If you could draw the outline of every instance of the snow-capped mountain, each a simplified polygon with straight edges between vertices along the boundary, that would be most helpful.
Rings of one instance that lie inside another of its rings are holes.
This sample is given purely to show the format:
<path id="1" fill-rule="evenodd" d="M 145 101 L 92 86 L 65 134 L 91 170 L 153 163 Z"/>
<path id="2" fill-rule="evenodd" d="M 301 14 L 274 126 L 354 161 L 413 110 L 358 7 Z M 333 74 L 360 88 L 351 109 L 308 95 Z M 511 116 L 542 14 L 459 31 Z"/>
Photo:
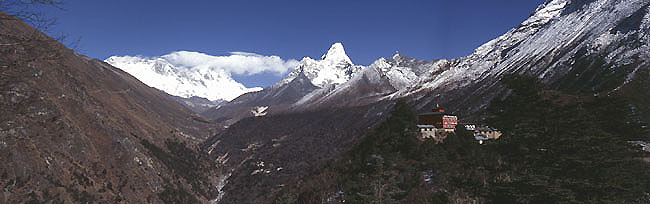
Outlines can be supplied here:
<path id="1" fill-rule="evenodd" d="M 245 94 L 235 99 L 230 103 L 224 105 L 217 109 L 210 109 L 203 113 L 205 115 L 219 121 L 229 121 L 226 123 L 233 123 L 244 117 L 251 116 L 250 111 L 260 107 L 270 107 L 267 112 L 275 112 L 289 108 L 294 103 L 315 90 L 329 90 L 333 89 L 338 85 L 345 83 L 352 78 L 353 74 L 364 67 L 360 66 L 355 66 L 345 52 L 344 46 L 340 43 L 334 43 L 326 53 L 318 61 L 308 57 L 303 58 L 294 69 L 285 78 L 265 89 L 261 91 Z"/>
<path id="2" fill-rule="evenodd" d="M 282 80 L 262 91 L 245 94 L 217 109 L 210 109 L 202 114 L 220 121 L 229 121 L 226 123 L 233 123 L 244 117 L 250 116 L 249 112 L 259 107 L 269 107 L 268 112 L 272 114 L 292 110 L 300 110 L 315 109 L 326 106 L 336 106 L 357 105 L 375 102 L 400 90 L 411 86 L 419 81 L 420 76 L 438 71 L 443 68 L 438 61 L 431 62 L 417 60 L 398 54 L 389 59 L 382 58 L 369 66 L 354 65 L 346 53 L 342 43 L 334 43 L 326 53 L 318 60 L 306 57 Z"/>
<path id="3" fill-rule="evenodd" d="M 248 88 L 233 79 L 230 73 L 226 70 L 214 65 L 215 64 L 205 58 L 213 57 L 202 53 L 185 51 L 181 51 L 158 57 L 122 56 L 112 56 L 104 61 L 127 72 L 149 86 L 162 90 L 172 95 L 188 98 L 195 96 L 205 98 L 212 101 L 224 100 L 229 101 L 245 93 L 262 90 L 260 87 Z"/>
<path id="4" fill-rule="evenodd" d="M 355 66 L 347 55 L 342 44 L 340 43 L 334 43 L 328 51 L 321 58 L 321 60 L 315 60 L 309 57 L 305 57 L 300 61 L 299 65 L 282 80 L 273 86 L 281 86 L 290 82 L 300 74 L 304 74 L 311 82 L 314 85 L 321 88 L 327 85 L 341 84 L 347 82 L 355 72 L 362 68 L 362 66 Z"/>
<path id="5" fill-rule="evenodd" d="M 501 36 L 479 47 L 469 56 L 450 61 L 450 69 L 423 79 L 413 88 L 400 90 L 399 97 L 408 97 L 420 102 L 420 108 L 433 106 L 436 102 L 456 107 L 462 107 L 463 111 L 472 112 L 486 106 L 493 98 L 506 93 L 498 81 L 504 74 L 513 73 L 532 75 L 536 76 L 549 86 L 556 89 L 595 95 L 602 94 L 607 95 L 621 88 L 635 78 L 639 78 L 640 70 L 647 70 L 650 59 L 648 40 L 650 36 L 650 0 L 600 0 L 590 1 L 552 0 L 538 7 L 530 17 L 520 25 Z M 465 93 L 465 97 L 457 97 L 446 94 L 455 89 L 460 93 Z"/>
<path id="6" fill-rule="evenodd" d="M 316 109 L 325 106 L 357 106 L 376 102 L 382 100 L 389 100 L 395 98 L 394 94 L 400 90 L 404 90 L 418 83 L 422 77 L 438 72 L 445 68 L 446 60 L 428 61 L 417 60 L 397 53 L 391 58 L 381 58 L 377 60 L 369 66 L 360 68 L 359 71 L 353 73 L 347 82 L 328 89 L 320 89 L 308 94 L 292 105 L 293 109 L 301 110 L 308 109 Z"/>

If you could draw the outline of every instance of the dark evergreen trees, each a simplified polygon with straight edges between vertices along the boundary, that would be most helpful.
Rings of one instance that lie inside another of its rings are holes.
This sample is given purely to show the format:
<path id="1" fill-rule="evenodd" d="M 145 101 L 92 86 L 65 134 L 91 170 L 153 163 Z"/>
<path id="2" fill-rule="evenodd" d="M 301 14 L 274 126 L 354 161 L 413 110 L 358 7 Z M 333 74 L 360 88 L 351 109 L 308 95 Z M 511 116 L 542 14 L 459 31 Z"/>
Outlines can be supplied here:
<path id="1" fill-rule="evenodd" d="M 624 203 L 636 200 L 648 192 L 648 165 L 638 160 L 627 141 L 632 138 L 637 138 L 644 134 L 642 129 L 630 124 L 625 116 L 629 111 L 623 100 L 615 97 L 601 98 L 574 96 L 556 92 L 542 90 L 534 78 L 514 75 L 507 77 L 504 81 L 514 92 L 506 100 L 495 102 L 489 110 L 490 122 L 506 132 L 496 147 L 506 164 L 498 168 L 507 178 L 498 179 L 491 185 L 493 189 L 490 199 L 494 202 L 516 203 L 607 202 Z"/>
<path id="2" fill-rule="evenodd" d="M 389 118 L 366 136 L 337 162 L 307 180 L 326 177 L 336 178 L 338 195 L 330 189 L 327 194 L 347 203 L 463 203 L 469 202 L 488 203 L 643 203 L 650 200 L 648 165 L 640 159 L 643 155 L 628 144 L 628 140 L 648 140 L 648 133 L 635 120 L 626 100 L 618 96 L 600 97 L 574 95 L 543 89 L 543 85 L 533 77 L 510 75 L 502 81 L 511 91 L 507 99 L 494 101 L 485 112 L 486 123 L 503 131 L 504 135 L 498 140 L 492 140 L 480 146 L 471 133 L 460 127 L 440 144 L 430 140 L 419 141 L 415 121 L 415 114 L 406 103 L 398 102 L 394 107 Z M 303 192 L 299 190 L 287 192 L 299 195 L 298 204 L 324 198 L 307 199 L 313 190 Z"/>

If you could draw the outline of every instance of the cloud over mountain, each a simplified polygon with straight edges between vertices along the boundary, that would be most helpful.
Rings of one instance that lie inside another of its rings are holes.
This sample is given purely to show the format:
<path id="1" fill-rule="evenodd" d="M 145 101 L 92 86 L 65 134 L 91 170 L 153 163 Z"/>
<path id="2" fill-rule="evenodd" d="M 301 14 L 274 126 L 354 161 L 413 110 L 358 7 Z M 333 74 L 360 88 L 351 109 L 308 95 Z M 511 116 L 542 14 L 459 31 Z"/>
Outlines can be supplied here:
<path id="1" fill-rule="evenodd" d="M 252 75 L 266 72 L 281 75 L 298 65 L 298 61 L 293 59 L 285 60 L 277 56 L 266 56 L 254 53 L 242 52 L 231 52 L 229 56 L 214 56 L 198 52 L 184 51 L 179 51 L 165 55 L 161 57 L 175 66 L 196 69 L 205 69 L 222 70 L 230 74 L 245 75 Z"/>

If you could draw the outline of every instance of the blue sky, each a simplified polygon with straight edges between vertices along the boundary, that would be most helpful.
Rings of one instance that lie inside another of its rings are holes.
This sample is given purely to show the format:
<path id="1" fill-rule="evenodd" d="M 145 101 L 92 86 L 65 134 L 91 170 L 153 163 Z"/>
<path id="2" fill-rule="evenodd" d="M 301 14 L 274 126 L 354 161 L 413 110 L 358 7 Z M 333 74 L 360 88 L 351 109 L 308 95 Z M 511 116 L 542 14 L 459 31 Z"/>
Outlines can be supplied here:
<path id="1" fill-rule="evenodd" d="M 158 56 L 181 50 L 195 51 L 215 55 L 226 55 L 233 51 L 251 52 L 266 55 L 277 55 L 284 59 L 300 59 L 306 56 L 318 58 L 335 42 L 342 42 L 349 56 L 355 64 L 368 65 L 380 57 L 390 57 L 397 51 L 408 56 L 426 60 L 463 57 L 469 54 L 478 46 L 504 33 L 523 22 L 544 0 L 492 0 L 488 1 L 466 0 L 411 0 L 393 1 L 375 0 L 371 1 L 351 0 L 308 1 L 286 0 L 273 1 L 267 0 L 254 1 L 248 0 L 226 1 L 203 0 L 199 1 L 129 0 L 95 1 L 83 0 L 67 0 L 63 10 L 47 11 L 59 21 L 53 31 L 67 34 L 74 38 L 80 38 L 80 52 L 93 58 L 104 59 L 113 55 L 131 55 Z M 247 86 L 267 86 L 282 78 L 276 74 L 259 74 L 252 76 L 233 76 Z"/>

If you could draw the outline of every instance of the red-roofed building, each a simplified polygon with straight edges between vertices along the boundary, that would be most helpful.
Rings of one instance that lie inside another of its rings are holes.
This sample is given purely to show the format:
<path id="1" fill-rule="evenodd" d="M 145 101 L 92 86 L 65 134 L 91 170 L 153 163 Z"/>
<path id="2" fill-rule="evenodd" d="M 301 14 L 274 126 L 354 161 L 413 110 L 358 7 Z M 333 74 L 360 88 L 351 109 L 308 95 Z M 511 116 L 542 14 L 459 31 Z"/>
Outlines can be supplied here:
<path id="1" fill-rule="evenodd" d="M 447 133 L 455 131 L 455 127 L 458 123 L 457 115 L 447 113 L 442 109 L 437 106 L 437 108 L 433 109 L 432 112 L 424 113 L 418 115 L 417 125 L 420 131 L 422 138 L 432 138 L 441 143 L 446 137 Z"/>
<path id="2" fill-rule="evenodd" d="M 432 112 L 419 114 L 418 117 L 418 121 L 417 125 L 430 125 L 438 129 L 443 129 L 452 133 L 455 129 L 455 127 L 458 123 L 458 119 L 456 115 L 444 112 L 446 111 L 438 107 L 432 110 Z"/>

